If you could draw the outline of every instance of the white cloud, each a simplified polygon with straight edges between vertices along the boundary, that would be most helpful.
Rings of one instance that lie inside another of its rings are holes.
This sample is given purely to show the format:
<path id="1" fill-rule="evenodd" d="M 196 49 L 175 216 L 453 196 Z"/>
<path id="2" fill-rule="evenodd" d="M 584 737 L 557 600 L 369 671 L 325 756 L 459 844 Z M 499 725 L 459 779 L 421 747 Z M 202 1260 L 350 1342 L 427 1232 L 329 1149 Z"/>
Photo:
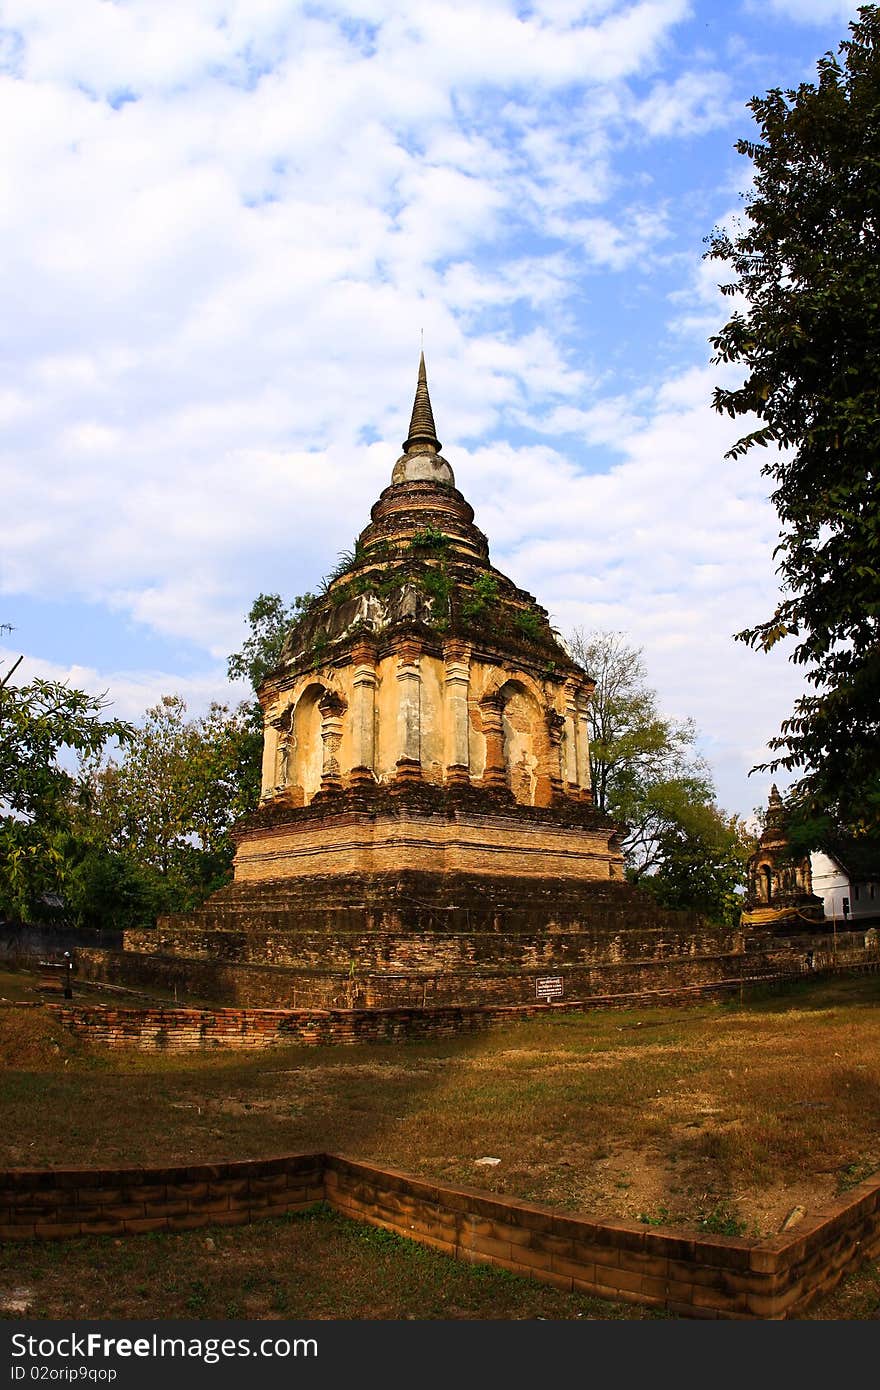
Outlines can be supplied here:
<path id="1" fill-rule="evenodd" d="M 747 10 L 757 14 L 769 10 L 797 23 L 806 24 L 821 24 L 838 19 L 845 20 L 856 17 L 858 5 L 850 0 L 759 0 L 747 0 Z"/>
<path id="2" fill-rule="evenodd" d="M 203 712 L 213 700 L 233 704 L 249 697 L 249 691 L 242 684 L 227 682 L 224 669 L 218 668 L 193 676 L 182 676 L 178 673 L 147 670 L 99 671 L 93 668 L 76 664 L 64 665 L 27 654 L 13 675 L 16 685 L 24 685 L 37 678 L 62 682 L 107 702 L 104 717 L 139 722 L 146 710 L 168 694 L 179 694 L 185 699 L 193 716 Z M 18 651 L 0 646 L 0 671 L 7 671 L 20 655 Z"/>
<path id="3" fill-rule="evenodd" d="M 700 362 L 718 311 L 710 274 L 679 241 L 683 213 L 666 189 L 660 162 L 727 119 L 733 88 L 714 55 L 673 47 L 692 9 L 687 0 L 539 0 L 525 8 L 509 0 L 350 1 L 337 9 L 272 0 L 129 1 L 8 0 L 4 24 L 20 34 L 0 72 L 0 171 L 2 391 L 3 593 L 81 598 L 205 651 L 205 675 L 168 686 L 163 672 L 84 673 L 135 712 L 170 687 L 203 698 L 241 635 L 242 615 L 258 589 L 296 593 L 313 584 L 364 524 L 404 438 L 423 327 L 441 438 L 498 556 L 565 624 L 623 626 L 648 648 L 652 673 L 675 712 L 693 713 L 739 777 L 756 737 L 740 692 L 751 681 L 750 710 L 766 710 L 762 739 L 785 712 L 786 672 L 770 681 L 728 634 L 767 612 L 774 521 L 753 470 L 718 464 L 729 435 L 708 410 L 709 377 L 658 362 L 658 342 L 638 343 L 640 382 L 618 376 L 600 331 L 607 280 L 665 275 L 678 249 L 687 286 L 663 329 Z"/>
<path id="4" fill-rule="evenodd" d="M 645 99 L 634 106 L 633 114 L 651 136 L 685 135 L 700 133 L 717 125 L 725 125 L 734 114 L 739 114 L 740 105 L 732 101 L 729 78 L 718 70 L 686 72 L 671 82 L 661 81 L 654 84 Z"/>
<path id="5" fill-rule="evenodd" d="M 739 432 L 735 425 L 705 409 L 715 377 L 705 369 L 691 370 L 662 384 L 648 401 L 616 402 L 608 417 L 619 425 L 613 444 L 620 461 L 602 473 L 583 473 L 549 447 L 479 449 L 457 467 L 457 479 L 477 508 L 477 523 L 491 536 L 494 562 L 539 598 L 563 632 L 576 627 L 621 629 L 646 650 L 650 675 L 671 714 L 694 717 L 712 757 L 723 799 L 734 809 L 750 809 L 752 789 L 746 779 L 750 766 L 766 757 L 766 740 L 775 734 L 804 683 L 779 651 L 766 658 L 733 641 L 733 634 L 772 612 L 776 584 L 771 559 L 779 528 L 756 459 L 724 463 L 721 456 Z"/>

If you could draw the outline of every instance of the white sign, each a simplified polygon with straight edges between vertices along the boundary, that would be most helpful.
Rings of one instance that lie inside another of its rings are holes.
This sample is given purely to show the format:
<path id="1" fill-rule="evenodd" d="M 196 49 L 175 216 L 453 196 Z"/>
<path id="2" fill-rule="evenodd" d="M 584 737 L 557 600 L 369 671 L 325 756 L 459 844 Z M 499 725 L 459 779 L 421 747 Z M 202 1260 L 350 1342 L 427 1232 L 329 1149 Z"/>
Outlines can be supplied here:
<path id="1" fill-rule="evenodd" d="M 562 998 L 564 991 L 563 977 L 553 976 L 555 977 L 538 977 L 535 982 L 536 998 L 551 999 Z"/>

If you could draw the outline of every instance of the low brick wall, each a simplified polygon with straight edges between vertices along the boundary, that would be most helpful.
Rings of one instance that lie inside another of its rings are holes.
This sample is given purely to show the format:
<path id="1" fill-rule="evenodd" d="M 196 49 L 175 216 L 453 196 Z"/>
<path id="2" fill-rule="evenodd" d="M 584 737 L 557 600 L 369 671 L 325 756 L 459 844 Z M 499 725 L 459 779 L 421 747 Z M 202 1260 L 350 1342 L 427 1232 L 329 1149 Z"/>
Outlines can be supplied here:
<path id="1" fill-rule="evenodd" d="M 436 1184 L 338 1155 L 302 1154 L 262 1160 L 162 1168 L 95 1170 L 11 1170 L 0 1173 L 0 1239 L 19 1240 L 184 1230 L 209 1225 L 233 1225 L 303 1209 L 323 1199 L 342 1214 L 371 1223 L 468 1262 L 491 1264 L 567 1290 L 658 1307 L 682 1317 L 785 1319 L 796 1317 L 865 1259 L 880 1256 L 880 1181 L 872 1179 L 787 1233 L 764 1241 L 715 1237 L 708 1240 L 621 1221 L 596 1221 L 559 1213 L 557 1209 L 505 1199 L 480 1190 Z"/>
<path id="2" fill-rule="evenodd" d="M 86 1040 L 112 1047 L 134 1047 L 141 1050 L 182 1052 L 216 1048 L 259 1049 L 286 1044 L 324 1045 L 434 1038 L 473 1033 L 554 1012 L 578 1012 L 611 1008 L 682 1007 L 738 994 L 744 988 L 780 986 L 803 977 L 803 970 L 668 989 L 523 1005 L 493 1005 L 332 1009 L 209 1009 L 161 1007 L 134 1008 L 87 1004 L 53 1004 L 46 1007 L 66 1026 Z"/>
<path id="3" fill-rule="evenodd" d="M 349 1044 L 447 1036 L 481 1030 L 496 1020 L 483 1008 L 311 1010 L 233 1009 L 120 1008 L 100 1005 L 53 1005 L 47 1006 L 70 1030 L 90 1041 L 112 1047 L 133 1047 L 147 1051 L 187 1052 L 213 1048 L 260 1049 L 292 1043 L 308 1045 Z"/>
<path id="4" fill-rule="evenodd" d="M 262 1216 L 276 1216 L 307 1207 L 324 1198 L 324 1154 L 308 1154 L 261 1160 L 162 1168 L 11 1170 L 0 1172 L 0 1239 L 54 1238 L 87 1235 L 125 1235 L 161 1230 L 180 1231 L 207 1225 L 241 1225 Z"/>
<path id="5" fill-rule="evenodd" d="M 324 1175 L 327 1200 L 335 1209 L 474 1263 L 488 1263 L 572 1291 L 663 1308 L 679 1316 L 736 1319 L 781 1319 L 795 1317 L 865 1259 L 880 1255 L 880 1181 L 869 1180 L 814 1218 L 806 1218 L 791 1232 L 764 1242 L 729 1238 L 698 1239 L 629 1222 L 587 1220 L 542 1206 L 501 1199 L 478 1190 L 437 1185 L 330 1154 Z"/>
<path id="6" fill-rule="evenodd" d="M 155 928 L 125 930 L 125 952 L 238 965 L 267 965 L 305 970 L 348 970 L 353 961 L 361 973 L 399 969 L 430 974 L 486 967 L 516 971 L 544 970 L 548 965 L 595 966 L 629 960 L 669 959 L 743 951 L 745 936 L 740 930 L 700 924 L 686 929 L 676 924 L 632 926 L 628 913 L 605 906 L 601 924 L 577 930 L 561 923 L 540 931 L 422 929 L 408 932 L 376 929 L 345 929 L 337 924 L 324 930 L 300 926 L 286 930 L 269 926 L 244 928 L 233 915 L 229 925 L 223 925 L 223 913 L 203 910 L 187 919 L 161 918 Z M 750 933 L 749 941 L 762 938 Z"/>

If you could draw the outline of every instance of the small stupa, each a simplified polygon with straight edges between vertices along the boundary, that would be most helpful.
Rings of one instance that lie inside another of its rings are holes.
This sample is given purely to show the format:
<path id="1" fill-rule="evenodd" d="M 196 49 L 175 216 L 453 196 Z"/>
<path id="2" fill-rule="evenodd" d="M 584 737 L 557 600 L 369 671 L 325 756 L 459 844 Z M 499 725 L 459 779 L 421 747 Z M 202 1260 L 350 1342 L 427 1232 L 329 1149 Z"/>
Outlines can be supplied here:
<path id="1" fill-rule="evenodd" d="M 794 854 L 788 836 L 786 810 L 781 796 L 775 783 L 770 791 L 764 827 L 756 851 L 749 860 L 747 872 L 747 890 L 743 915 L 745 924 L 776 929 L 791 929 L 824 923 L 824 901 L 813 892 L 810 856 Z"/>

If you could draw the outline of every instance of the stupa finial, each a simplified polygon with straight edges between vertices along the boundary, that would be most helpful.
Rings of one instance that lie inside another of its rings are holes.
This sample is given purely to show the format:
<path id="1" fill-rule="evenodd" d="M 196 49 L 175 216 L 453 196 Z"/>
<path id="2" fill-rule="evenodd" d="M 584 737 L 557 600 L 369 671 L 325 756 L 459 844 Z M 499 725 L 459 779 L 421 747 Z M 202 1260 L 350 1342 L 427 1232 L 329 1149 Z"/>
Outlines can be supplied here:
<path id="1" fill-rule="evenodd" d="M 417 385 L 408 436 L 403 445 L 404 452 L 424 451 L 425 447 L 439 453 L 441 446 L 437 436 L 428 389 L 424 353 L 423 350 L 420 355 Z M 417 450 L 416 446 L 423 446 Z"/>

